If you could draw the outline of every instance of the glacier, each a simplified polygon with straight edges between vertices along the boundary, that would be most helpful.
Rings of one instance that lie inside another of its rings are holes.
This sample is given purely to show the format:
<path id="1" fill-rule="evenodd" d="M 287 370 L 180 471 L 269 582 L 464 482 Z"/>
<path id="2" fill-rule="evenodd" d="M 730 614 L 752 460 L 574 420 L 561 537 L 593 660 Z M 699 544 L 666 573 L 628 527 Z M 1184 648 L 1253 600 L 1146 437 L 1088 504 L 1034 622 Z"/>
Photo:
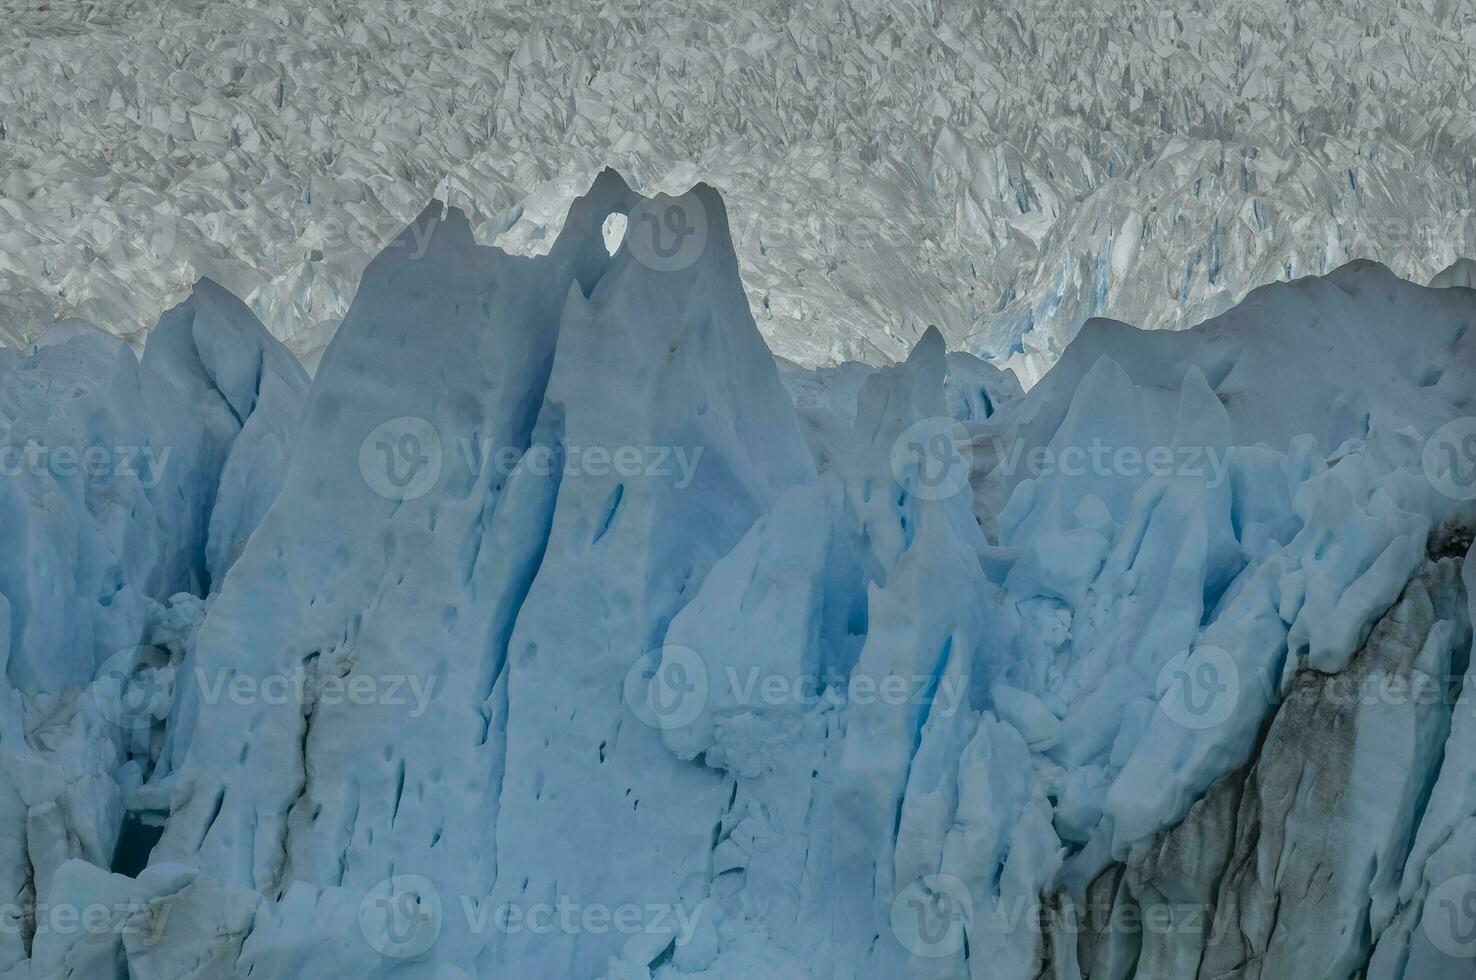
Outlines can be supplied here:
<path id="1" fill-rule="evenodd" d="M 112 954 L 83 955 L 79 966 L 64 966 L 67 927 L 56 928 L 40 910 L 63 907 L 69 865 L 137 870 L 167 808 L 144 783 L 167 749 L 166 720 L 179 685 L 178 663 L 204 611 L 204 600 L 222 581 L 275 496 L 292 449 L 308 375 L 238 299 L 212 281 L 202 279 L 188 299 L 162 317 L 141 360 L 122 342 L 81 321 L 62 321 L 0 369 L 6 475 L 0 495 L 7 552 L 0 605 L 0 687 L 5 704 L 0 812 L 5 926 L 0 931 L 0 969 L 6 977 L 112 975 Z"/>
<path id="2" fill-rule="evenodd" d="M 1261 288 L 1198 326 L 1170 332 L 1090 318 L 1032 387 L 927 328 L 897 363 L 807 366 L 771 351 L 754 317 L 727 204 L 709 185 L 647 198 L 607 169 L 574 202 L 542 255 L 479 244 L 471 215 L 433 200 L 370 263 L 312 378 L 243 302 L 207 278 L 147 332 L 143 352 L 76 318 L 0 361 L 4 445 L 0 757 L 0 979 L 159 980 L 262 978 L 968 978 L 1469 978 L 1476 969 L 1476 778 L 1470 551 L 1476 531 L 1476 296 L 1464 265 L 1424 287 L 1368 260 Z"/>

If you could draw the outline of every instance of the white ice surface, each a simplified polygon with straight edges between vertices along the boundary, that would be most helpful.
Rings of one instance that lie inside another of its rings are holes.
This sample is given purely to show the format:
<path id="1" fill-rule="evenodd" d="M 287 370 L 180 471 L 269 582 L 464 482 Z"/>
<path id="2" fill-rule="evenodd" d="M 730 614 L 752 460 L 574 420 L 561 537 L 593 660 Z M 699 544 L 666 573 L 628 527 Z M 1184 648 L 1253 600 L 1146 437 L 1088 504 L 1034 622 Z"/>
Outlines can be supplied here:
<path id="1" fill-rule="evenodd" d="M 1408 0 L 1368 6 L 1337 0 L 1162 4 L 1131 0 L 985 5 L 897 2 L 605 4 L 454 0 L 402 5 L 154 0 L 0 5 L 0 339 L 22 347 L 59 317 L 78 315 L 135 340 L 202 275 L 244 297 L 267 326 L 312 365 L 346 311 L 367 261 L 435 195 L 465 209 L 480 241 L 540 253 L 554 240 L 568 204 L 605 164 L 619 167 L 642 192 L 677 191 L 704 179 L 726 195 L 747 294 L 761 333 L 774 352 L 806 365 L 900 360 L 935 323 L 948 341 L 1037 380 L 1088 316 L 1111 316 L 1145 327 L 1185 327 L 1226 309 L 1260 284 L 1330 271 L 1352 257 L 1372 258 L 1421 283 L 1476 247 L 1471 195 L 1476 128 L 1468 64 L 1476 39 L 1476 16 L 1467 2 Z"/>

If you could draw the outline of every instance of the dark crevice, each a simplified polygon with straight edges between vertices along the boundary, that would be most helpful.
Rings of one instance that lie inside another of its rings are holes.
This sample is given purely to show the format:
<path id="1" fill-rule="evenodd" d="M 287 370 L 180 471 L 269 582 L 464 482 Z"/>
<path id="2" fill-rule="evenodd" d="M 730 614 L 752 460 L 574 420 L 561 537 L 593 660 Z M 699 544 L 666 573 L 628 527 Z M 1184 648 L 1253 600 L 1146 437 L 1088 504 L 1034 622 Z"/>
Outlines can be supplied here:
<path id="1" fill-rule="evenodd" d="M 125 816 L 111 862 L 110 871 L 135 879 L 147 867 L 152 850 L 162 837 L 164 826 L 162 820 L 146 819 L 144 815 L 136 812 L 130 812 Z"/>

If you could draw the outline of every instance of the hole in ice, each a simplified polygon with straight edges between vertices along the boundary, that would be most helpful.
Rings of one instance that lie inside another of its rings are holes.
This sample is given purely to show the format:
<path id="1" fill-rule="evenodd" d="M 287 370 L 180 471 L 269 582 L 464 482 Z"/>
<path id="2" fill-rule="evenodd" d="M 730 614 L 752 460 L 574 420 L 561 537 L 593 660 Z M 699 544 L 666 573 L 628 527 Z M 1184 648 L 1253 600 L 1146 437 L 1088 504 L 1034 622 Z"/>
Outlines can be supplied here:
<path id="1" fill-rule="evenodd" d="M 134 879 L 146 867 L 152 850 L 161 838 L 164 828 L 163 821 L 148 819 L 133 811 L 126 815 L 111 863 L 111 871 Z"/>
<path id="2" fill-rule="evenodd" d="M 627 218 L 625 214 L 616 212 L 609 215 L 605 218 L 602 227 L 603 240 L 608 253 L 612 256 L 616 254 L 624 238 L 627 226 Z"/>

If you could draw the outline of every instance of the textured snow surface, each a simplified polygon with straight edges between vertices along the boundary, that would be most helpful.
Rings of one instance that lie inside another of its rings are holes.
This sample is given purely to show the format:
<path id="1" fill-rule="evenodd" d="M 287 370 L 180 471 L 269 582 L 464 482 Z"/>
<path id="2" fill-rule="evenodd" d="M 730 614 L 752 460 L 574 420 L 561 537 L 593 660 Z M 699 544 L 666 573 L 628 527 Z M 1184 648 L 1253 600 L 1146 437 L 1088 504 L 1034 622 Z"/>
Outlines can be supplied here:
<path id="1" fill-rule="evenodd" d="M 465 209 L 477 238 L 527 253 L 547 250 L 569 203 L 609 163 L 645 192 L 681 191 L 700 178 L 723 191 L 733 215 L 735 247 L 758 328 L 774 352 L 805 365 L 900 360 L 935 323 L 949 343 L 1037 379 L 1087 317 L 1106 314 L 1146 327 L 1185 327 L 1222 311 L 1259 284 L 1330 271 L 1354 256 L 1376 259 L 1420 283 L 1476 247 L 1471 195 L 1476 129 L 1470 52 L 1476 47 L 1476 10 L 1461 0 L 1191 2 L 1171 11 L 1142 0 L 971 5 L 941 3 L 661 3 L 434 2 L 409 5 L 142 0 L 41 4 L 12 0 L 0 4 L 0 339 L 21 348 L 60 316 L 79 316 L 134 339 L 204 275 L 232 289 L 310 366 L 345 313 L 366 263 L 434 194 Z"/>
<path id="2" fill-rule="evenodd" d="M 1092 320 L 1040 384 L 1023 394 L 1014 378 L 926 332 L 901 364 L 807 369 L 773 358 L 750 312 L 725 204 L 710 186 L 648 201 L 608 170 L 575 202 L 546 254 L 532 258 L 477 244 L 467 215 L 434 201 L 372 261 L 313 381 L 230 293 L 204 280 L 150 332 L 144 356 L 88 325 L 68 320 L 0 367 L 6 446 L 3 505 L 0 629 L 0 979 L 389 978 L 936 978 L 1469 978 L 1476 958 L 1476 797 L 1469 548 L 1476 523 L 1476 290 L 1418 286 L 1369 261 L 1258 290 L 1226 314 L 1179 333 Z M 152 469 L 69 466 L 63 448 L 135 446 Z M 675 268 L 656 243 L 674 206 L 706 232 Z"/>

